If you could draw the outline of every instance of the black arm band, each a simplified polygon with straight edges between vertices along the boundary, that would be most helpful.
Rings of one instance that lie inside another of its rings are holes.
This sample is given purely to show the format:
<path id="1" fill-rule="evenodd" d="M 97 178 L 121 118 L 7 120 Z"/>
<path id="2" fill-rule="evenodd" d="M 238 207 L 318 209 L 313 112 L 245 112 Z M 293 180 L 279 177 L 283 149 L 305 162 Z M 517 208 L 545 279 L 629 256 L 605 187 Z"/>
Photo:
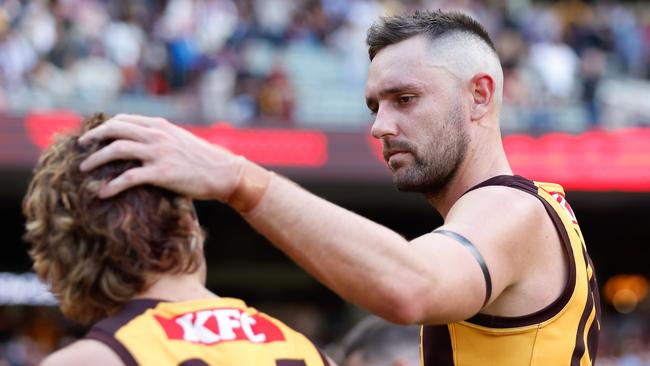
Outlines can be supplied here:
<path id="1" fill-rule="evenodd" d="M 475 259 L 478 263 L 483 273 L 485 281 L 486 289 L 485 299 L 483 304 L 483 308 L 487 303 L 491 296 L 492 288 L 491 277 L 487 266 L 485 261 L 482 256 L 473 243 L 463 236 L 457 233 L 451 231 L 439 229 L 432 232 L 436 233 L 441 234 L 451 238 L 457 241 L 467 248 L 471 252 Z"/>

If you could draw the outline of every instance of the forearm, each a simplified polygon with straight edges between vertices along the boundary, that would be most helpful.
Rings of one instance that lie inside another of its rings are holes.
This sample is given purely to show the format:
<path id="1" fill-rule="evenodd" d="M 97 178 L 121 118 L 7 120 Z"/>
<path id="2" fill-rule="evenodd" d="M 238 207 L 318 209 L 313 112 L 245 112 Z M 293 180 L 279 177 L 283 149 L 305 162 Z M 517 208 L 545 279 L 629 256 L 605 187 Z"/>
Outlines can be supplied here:
<path id="1" fill-rule="evenodd" d="M 408 242 L 394 231 L 320 198 L 279 176 L 273 176 L 263 197 L 253 210 L 243 215 L 250 224 L 306 270 L 344 298 L 372 312 L 390 319 L 396 319 L 395 311 L 404 300 L 403 294 L 408 292 L 409 285 L 418 284 L 417 259 L 408 249 Z"/>

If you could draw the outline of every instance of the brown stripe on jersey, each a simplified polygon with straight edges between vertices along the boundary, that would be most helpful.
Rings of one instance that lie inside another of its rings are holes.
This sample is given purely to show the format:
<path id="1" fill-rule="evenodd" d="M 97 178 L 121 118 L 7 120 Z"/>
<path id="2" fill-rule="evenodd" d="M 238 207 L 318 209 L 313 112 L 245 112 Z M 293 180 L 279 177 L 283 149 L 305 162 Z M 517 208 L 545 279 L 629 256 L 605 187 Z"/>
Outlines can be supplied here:
<path id="1" fill-rule="evenodd" d="M 101 342 L 113 350 L 127 366 L 136 365 L 138 364 L 125 346 L 115 338 L 115 333 L 134 318 L 140 315 L 148 309 L 153 308 L 161 301 L 150 299 L 137 299 L 129 302 L 117 313 L 96 323 L 84 337 L 86 339 L 92 339 Z"/>
<path id="2" fill-rule="evenodd" d="M 584 335 L 585 330 L 585 326 L 589 316 L 592 311 L 594 306 L 593 298 L 590 292 L 587 297 L 587 302 L 583 310 L 580 320 L 578 328 L 576 333 L 576 337 L 574 349 L 572 356 L 571 362 L 570 366 L 580 365 L 580 360 L 584 354 L 585 350 Z"/>
<path id="3" fill-rule="evenodd" d="M 425 366 L 453 366 L 453 352 L 450 333 L 447 325 L 423 325 L 421 345 L 423 364 Z"/>
<path id="4" fill-rule="evenodd" d="M 569 237 L 565 227 L 559 215 L 551 205 L 551 204 L 538 194 L 538 187 L 531 181 L 520 176 L 515 176 L 501 175 L 489 179 L 469 189 L 466 193 L 476 189 L 488 186 L 504 186 L 520 190 L 530 194 L 539 199 L 544 206 L 552 221 L 561 239 L 563 249 L 568 261 L 568 277 L 564 288 L 560 296 L 549 305 L 542 309 L 533 313 L 526 315 L 514 317 L 506 317 L 479 313 L 467 320 L 467 322 L 487 327 L 496 328 L 505 328 L 525 326 L 531 325 L 545 321 L 551 318 L 564 308 L 571 298 L 576 282 L 576 271 L 575 260 Z"/>
<path id="5" fill-rule="evenodd" d="M 537 195 L 537 186 L 531 181 L 523 177 L 516 175 L 500 175 L 488 179 L 468 189 L 463 195 L 480 188 L 488 186 L 505 186 L 522 190 L 527 191 L 533 195 Z"/>
<path id="6" fill-rule="evenodd" d="M 595 276 L 592 275 L 592 277 L 589 281 L 589 292 L 587 296 L 587 301 L 580 319 L 579 325 L 576 333 L 575 344 L 571 362 L 571 366 L 578 365 L 585 352 L 585 347 L 589 357 L 593 362 L 597 348 L 598 332 L 594 331 L 594 323 L 597 323 L 599 318 L 599 298 Z M 594 320 L 593 320 L 587 335 L 587 345 L 585 345 L 585 329 L 589 316 L 593 311 L 596 312 Z M 586 264 L 585 271 L 587 271 L 588 267 L 592 266 L 591 261 L 583 245 L 582 249 L 582 253 Z M 594 350 L 590 348 L 594 346 Z M 579 234 L 576 229 L 576 234 Z"/>
<path id="7" fill-rule="evenodd" d="M 84 339 L 89 339 L 98 341 L 104 344 L 110 348 L 114 352 L 115 352 L 122 362 L 127 366 L 138 366 L 138 364 L 129 351 L 119 342 L 110 334 L 104 333 L 104 332 L 91 329 L 85 336 Z"/>
<path id="8" fill-rule="evenodd" d="M 590 359 L 594 362 L 597 354 L 600 330 L 600 326 L 599 322 L 601 311 L 600 302 L 599 289 L 596 277 L 593 273 L 595 273 L 594 267 L 590 257 L 587 255 L 590 267 L 592 268 L 592 277 L 589 282 L 590 283 L 591 293 L 593 295 L 596 312 L 596 316 L 590 327 L 588 334 L 587 341 L 588 350 Z"/>
<path id="9" fill-rule="evenodd" d="M 202 360 L 197 358 L 192 359 L 186 360 L 179 364 L 178 366 L 209 366 L 209 364 Z"/>
<path id="10" fill-rule="evenodd" d="M 306 364 L 304 360 L 292 359 L 279 359 L 277 360 L 276 361 L 276 366 L 306 366 Z"/>
<path id="11" fill-rule="evenodd" d="M 588 279 L 589 281 L 590 296 L 592 296 L 595 310 L 595 316 L 594 320 L 591 324 L 587 334 L 587 350 L 590 360 L 595 361 L 597 354 L 600 329 L 600 325 L 599 321 L 601 312 L 599 290 L 599 288 L 595 274 L 595 268 L 590 257 L 586 251 L 584 241 L 582 241 L 583 247 L 582 251 L 588 269 L 591 268 L 591 278 Z M 577 236 L 584 240 L 582 236 L 577 229 L 575 229 Z"/>
<path id="12" fill-rule="evenodd" d="M 147 309 L 154 308 L 162 300 L 148 299 L 136 299 L 130 301 L 124 305 L 122 309 L 114 315 L 104 319 L 95 324 L 91 329 L 100 329 L 109 334 L 113 334 L 123 326 L 125 325 L 134 318 L 144 313 Z"/>

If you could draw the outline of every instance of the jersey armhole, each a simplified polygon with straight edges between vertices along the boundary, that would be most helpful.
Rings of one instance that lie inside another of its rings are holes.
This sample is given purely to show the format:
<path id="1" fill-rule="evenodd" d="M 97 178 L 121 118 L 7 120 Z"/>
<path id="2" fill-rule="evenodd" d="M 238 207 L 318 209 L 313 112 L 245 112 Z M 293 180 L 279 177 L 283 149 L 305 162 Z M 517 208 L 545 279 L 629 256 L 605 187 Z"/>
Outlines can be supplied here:
<path id="1" fill-rule="evenodd" d="M 529 194 L 536 198 L 542 204 L 556 231 L 560 239 L 560 243 L 566 259 L 568 268 L 567 279 L 561 294 L 549 305 L 537 311 L 526 315 L 510 317 L 482 314 L 480 312 L 471 318 L 465 321 L 481 326 L 495 328 L 510 328 L 527 326 L 547 321 L 557 314 L 567 305 L 575 290 L 576 276 L 576 267 L 574 255 L 567 229 L 564 224 L 557 211 L 552 207 L 551 203 L 538 194 L 538 188 L 534 182 L 520 176 L 497 176 L 469 189 L 466 193 L 476 189 L 488 186 L 501 186 L 516 189 Z"/>

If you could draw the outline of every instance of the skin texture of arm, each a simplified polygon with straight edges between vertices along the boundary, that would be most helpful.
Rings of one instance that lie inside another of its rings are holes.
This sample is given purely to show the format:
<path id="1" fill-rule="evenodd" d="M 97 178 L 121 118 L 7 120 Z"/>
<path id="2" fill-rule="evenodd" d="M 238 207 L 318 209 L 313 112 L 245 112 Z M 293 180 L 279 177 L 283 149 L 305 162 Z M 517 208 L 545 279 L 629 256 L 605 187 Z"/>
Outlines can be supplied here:
<path id="1" fill-rule="evenodd" d="M 93 340 L 80 340 L 67 347 L 56 352 L 47 357 L 41 364 L 41 366 L 84 366 L 100 364 L 104 366 L 122 366 L 124 365 L 117 355 L 109 348 L 100 342 Z"/>
<path id="2" fill-rule="evenodd" d="M 470 252 L 456 241 L 440 234 L 428 233 L 409 242 L 391 230 L 313 195 L 282 178 L 275 178 L 258 207 L 244 216 L 249 223 L 309 272 L 344 298 L 378 315 L 397 323 L 446 323 L 469 318 L 481 309 L 485 294 L 485 280 L 478 264 Z M 483 256 L 491 272 L 493 289 L 491 302 L 509 286 L 513 285 L 527 266 L 523 260 L 527 248 L 518 237 L 523 238 L 530 234 L 529 222 L 537 214 L 539 203 L 529 200 L 521 200 L 522 193 L 504 188 L 491 188 L 473 192 L 462 198 L 451 212 L 444 228 L 460 233 L 473 241 Z M 486 216 L 482 205 L 496 205 L 504 199 L 513 199 L 518 203 L 510 212 Z M 511 240 L 501 240 L 505 236 Z"/>
<path id="3" fill-rule="evenodd" d="M 485 280 L 478 264 L 470 252 L 457 242 L 443 235 L 429 233 L 409 242 L 393 231 L 314 195 L 284 178 L 272 174 L 255 208 L 243 215 L 249 223 L 316 278 L 347 300 L 393 322 L 429 324 L 450 322 L 469 318 L 481 309 L 485 294 Z M 203 140 L 162 119 L 120 115 L 82 136 L 79 143 L 110 138 L 119 139 L 88 158 L 80 168 L 86 171 L 114 159 L 140 159 L 144 164 L 107 183 L 99 192 L 100 197 L 108 197 L 132 186 L 145 183 L 157 185 L 200 199 L 216 199 L 226 202 L 241 180 L 245 164 L 253 164 Z M 492 277 L 492 303 L 505 290 L 516 284 L 528 267 L 526 251 L 537 242 L 531 224 L 543 209 L 533 198 L 521 200 L 523 193 L 504 188 L 483 188 L 466 195 L 456 202 L 447 216 L 444 228 L 455 231 L 471 240 L 485 259 Z M 517 202 L 509 211 L 494 215 L 486 214 L 484 207 L 499 207 L 505 202 Z"/>

